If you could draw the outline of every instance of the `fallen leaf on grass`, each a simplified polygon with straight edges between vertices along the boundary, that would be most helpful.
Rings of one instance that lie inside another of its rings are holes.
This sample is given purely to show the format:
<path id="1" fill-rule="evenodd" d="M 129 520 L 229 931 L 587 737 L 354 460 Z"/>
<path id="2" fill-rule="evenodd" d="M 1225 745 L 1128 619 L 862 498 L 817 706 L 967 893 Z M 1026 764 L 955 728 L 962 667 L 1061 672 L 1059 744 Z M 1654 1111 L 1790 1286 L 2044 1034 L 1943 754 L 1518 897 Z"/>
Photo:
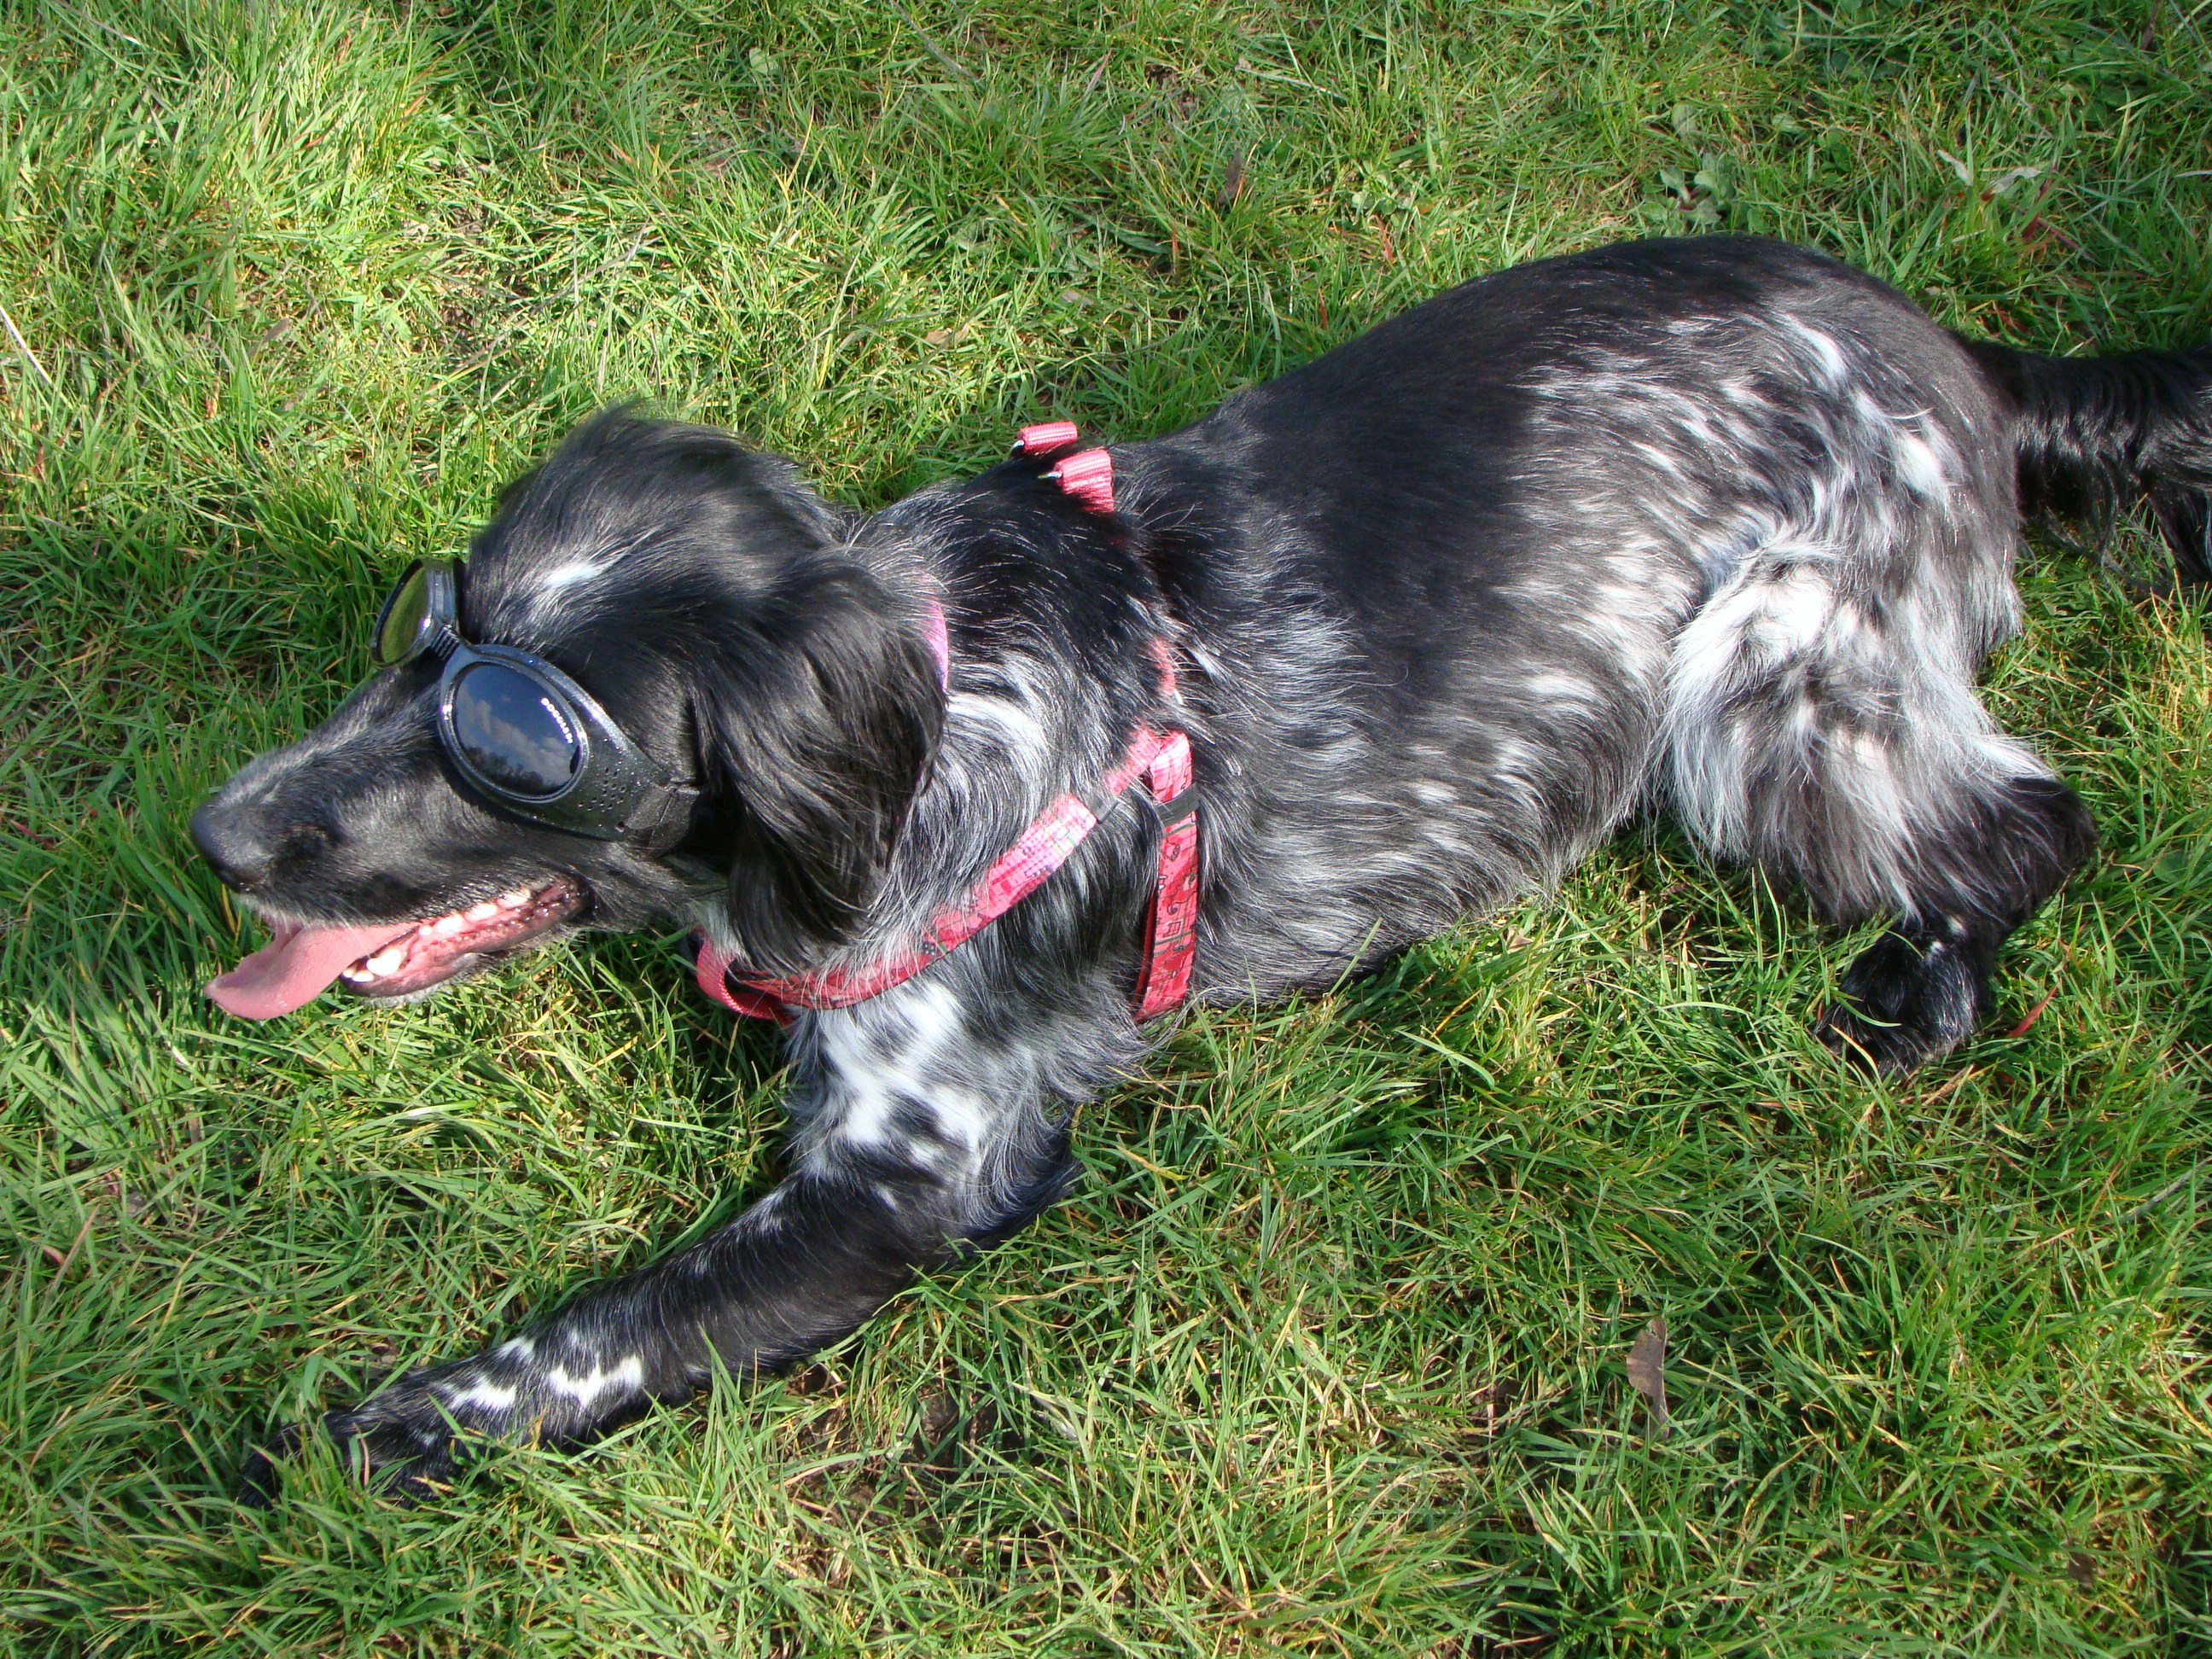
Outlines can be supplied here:
<path id="1" fill-rule="evenodd" d="M 2046 169 L 2040 165 L 2014 167 L 1985 175 L 1979 174 L 1975 164 L 1940 149 L 1936 153 L 1948 165 L 1964 188 L 1970 193 L 1978 191 L 1982 201 L 1991 201 L 2017 185 L 2043 177 Z"/>
<path id="2" fill-rule="evenodd" d="M 2055 987 L 2033 1006 L 2025 1015 L 2008 1033 L 2008 1037 L 2014 1039 L 2023 1037 L 2030 1032 L 2055 996 L 2057 991 Z"/>
<path id="3" fill-rule="evenodd" d="M 1664 1375 L 1668 1328 L 1662 1316 L 1650 1322 L 1632 1344 L 1626 1362 L 1630 1384 L 1647 1401 L 1656 1434 L 1664 1436 L 1669 1422 Z"/>
<path id="4" fill-rule="evenodd" d="M 1223 179 L 1216 198 L 1216 208 L 1224 211 L 1232 207 L 1239 197 L 1245 179 L 1246 162 L 1243 152 L 1239 150 L 1231 154 L 1224 168 Z"/>

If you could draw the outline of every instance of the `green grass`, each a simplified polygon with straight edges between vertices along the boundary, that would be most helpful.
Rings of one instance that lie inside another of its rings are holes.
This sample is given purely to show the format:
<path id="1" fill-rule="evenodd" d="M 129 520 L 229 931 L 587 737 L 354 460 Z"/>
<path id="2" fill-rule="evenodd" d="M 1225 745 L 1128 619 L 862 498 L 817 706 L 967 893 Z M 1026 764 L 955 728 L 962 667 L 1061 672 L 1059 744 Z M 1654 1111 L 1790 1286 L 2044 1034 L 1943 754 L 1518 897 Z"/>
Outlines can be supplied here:
<path id="1" fill-rule="evenodd" d="M 1954 1062 L 1892 1088 L 1840 1071 L 1807 1034 L 1850 949 L 1745 873 L 1709 871 L 1662 829 L 1625 836 L 1549 899 L 1435 941 L 1385 978 L 1304 1006 L 1206 1015 L 1082 1122 L 1082 1193 L 1010 1247 L 913 1293 L 799 1378 L 647 1419 L 589 1455 L 507 1452 L 448 1499 L 403 1510 L 313 1467 L 266 1518 L 228 1500 L 242 1446 L 272 1421 L 352 1397 L 389 1365 L 458 1352 L 591 1277 L 649 1258 L 769 1178 L 781 1085 L 772 1044 L 696 996 L 665 939 L 587 942 L 415 1009 L 229 1023 L 197 994 L 242 934 L 182 836 L 190 807 L 240 759 L 312 722 L 362 671 L 374 599 L 405 558 L 455 546 L 505 479 L 599 403 L 641 393 L 799 457 L 824 489 L 865 504 L 988 461 L 1021 420 L 1064 415 L 1124 440 L 1158 430 L 1462 276 L 1646 230 L 1720 223 L 1817 242 L 1919 295 L 1945 320 L 2053 349 L 2202 339 L 2212 327 L 2212 31 L 2203 5 L 1502 0 L 1480 6 L 580 0 L 478 4 L 19 0 L 0 9 L 0 301 L 26 343 L 0 361 L 0 1644 L 27 1654 L 2114 1654 L 2212 1648 L 2212 666 L 2200 613 L 2139 601 L 2047 548 L 2027 562 L 2028 636 L 1992 665 L 1990 700 L 2083 788 L 2107 835 L 2105 854 L 2008 951 L 1999 1019 Z M 1665 1316 L 1674 1427 L 1655 1437 L 1623 1370 L 1631 1340 Z"/>

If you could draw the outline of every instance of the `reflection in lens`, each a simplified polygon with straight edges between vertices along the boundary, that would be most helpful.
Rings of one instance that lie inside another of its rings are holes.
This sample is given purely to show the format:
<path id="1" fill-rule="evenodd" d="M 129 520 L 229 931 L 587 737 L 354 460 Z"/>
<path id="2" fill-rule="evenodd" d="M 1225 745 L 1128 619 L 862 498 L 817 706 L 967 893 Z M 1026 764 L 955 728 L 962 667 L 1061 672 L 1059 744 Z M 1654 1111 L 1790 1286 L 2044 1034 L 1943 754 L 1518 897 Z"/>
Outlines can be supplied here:
<path id="1" fill-rule="evenodd" d="M 459 749 L 469 765 L 491 784 L 521 797 L 544 798 L 567 786 L 580 759 L 580 745 L 566 716 L 542 687 L 530 677 L 495 663 L 477 663 L 464 670 L 455 681 L 452 698 L 453 730 Z"/>
<path id="2" fill-rule="evenodd" d="M 422 631 L 428 609 L 428 572 L 424 566 L 417 562 L 395 588 L 387 601 L 378 630 L 377 652 L 379 663 L 388 665 L 399 660 L 411 649 Z"/>

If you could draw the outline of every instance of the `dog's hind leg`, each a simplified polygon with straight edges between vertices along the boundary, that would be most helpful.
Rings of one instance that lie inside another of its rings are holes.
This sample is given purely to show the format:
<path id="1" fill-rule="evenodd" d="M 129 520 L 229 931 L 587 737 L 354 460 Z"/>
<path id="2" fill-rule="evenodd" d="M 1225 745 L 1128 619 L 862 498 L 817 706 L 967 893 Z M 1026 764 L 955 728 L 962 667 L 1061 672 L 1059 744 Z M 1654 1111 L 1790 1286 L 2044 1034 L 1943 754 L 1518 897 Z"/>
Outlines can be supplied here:
<path id="1" fill-rule="evenodd" d="M 472 1358 L 404 1373 L 358 1407 L 326 1413 L 324 1428 L 357 1469 L 416 1490 L 452 1473 L 462 1434 L 566 1445 L 583 1443 L 656 1404 L 689 1397 L 721 1370 L 740 1379 L 784 1367 L 851 1333 L 922 1270 L 1017 1229 L 1061 1195 L 1076 1169 L 1067 1152 L 1066 1100 L 1080 1082 L 1050 1073 L 1055 1048 L 997 998 L 986 1020 L 960 995 L 965 962 L 956 962 L 857 1008 L 807 1021 L 796 1037 L 793 1111 L 799 1126 L 788 1175 L 735 1220 L 647 1267 L 587 1290 L 555 1314 Z M 257 1452 L 245 1470 L 243 1498 L 265 1503 L 276 1486 L 270 1458 Z M 1061 1054 L 1078 1049 L 1062 1023 L 1051 1032 Z M 1100 1060 L 1116 1039 L 1109 1025 L 1089 1051 Z M 301 1436 L 289 1430 L 274 1452 L 295 1450 Z"/>
<path id="2" fill-rule="evenodd" d="M 1846 924 L 1887 914 L 1893 927 L 1846 970 L 1844 1002 L 1822 1018 L 1821 1036 L 1885 1072 L 1900 1072 L 1951 1050 L 1990 1010 L 1990 975 L 1998 946 L 2094 848 L 2095 830 L 2077 796 L 2031 749 L 1999 730 L 1978 700 L 1972 678 L 1988 645 L 2010 631 L 2013 600 L 2002 556 L 1950 529 L 1934 533 L 1907 558 L 1869 557 L 1782 537 L 1745 561 L 1684 629 L 1670 665 L 1667 736 L 1673 798 L 1692 835 L 1712 852 L 1750 860 L 1802 888 L 1830 920 Z"/>

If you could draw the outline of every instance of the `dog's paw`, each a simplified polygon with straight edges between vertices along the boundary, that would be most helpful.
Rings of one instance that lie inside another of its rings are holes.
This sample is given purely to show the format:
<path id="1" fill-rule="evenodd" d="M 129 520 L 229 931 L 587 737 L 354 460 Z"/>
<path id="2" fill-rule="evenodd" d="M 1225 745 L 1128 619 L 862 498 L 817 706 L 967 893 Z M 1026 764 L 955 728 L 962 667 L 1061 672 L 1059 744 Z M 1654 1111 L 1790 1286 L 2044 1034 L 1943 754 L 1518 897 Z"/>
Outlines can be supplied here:
<path id="1" fill-rule="evenodd" d="M 1896 1076 L 1951 1052 L 1986 1018 L 1991 1005 L 1986 956 L 1960 929 L 1930 935 L 1886 933 L 1845 971 L 1842 986 L 1844 1000 L 1822 1014 L 1815 1033 L 1828 1047 L 1858 1060 L 1878 1075 Z"/>
<path id="2" fill-rule="evenodd" d="M 359 1479 L 411 1503 L 430 1496 L 454 1478 L 459 1445 L 453 1427 L 442 1413 L 392 1409 L 380 1398 L 358 1409 L 326 1412 L 320 1425 L 341 1461 Z M 268 1508 L 276 1502 L 281 1492 L 283 1465 L 295 1458 L 307 1444 L 312 1431 L 301 1424 L 287 1424 L 267 1445 L 252 1448 L 240 1470 L 236 1499 L 248 1508 Z"/>
<path id="3" fill-rule="evenodd" d="M 281 1467 L 297 1455 L 307 1437 L 299 1424 L 289 1423 L 282 1425 L 267 1444 L 251 1446 L 240 1470 L 235 1495 L 237 1502 L 246 1508 L 265 1509 L 272 1507 L 280 1495 L 282 1485 Z"/>

